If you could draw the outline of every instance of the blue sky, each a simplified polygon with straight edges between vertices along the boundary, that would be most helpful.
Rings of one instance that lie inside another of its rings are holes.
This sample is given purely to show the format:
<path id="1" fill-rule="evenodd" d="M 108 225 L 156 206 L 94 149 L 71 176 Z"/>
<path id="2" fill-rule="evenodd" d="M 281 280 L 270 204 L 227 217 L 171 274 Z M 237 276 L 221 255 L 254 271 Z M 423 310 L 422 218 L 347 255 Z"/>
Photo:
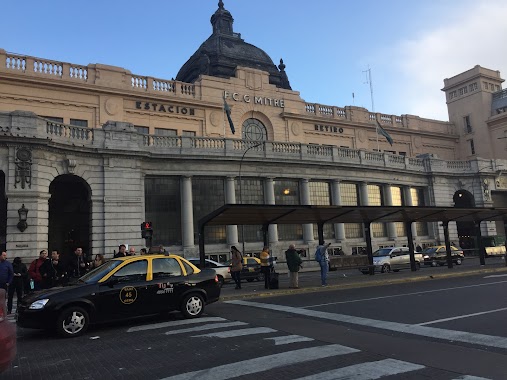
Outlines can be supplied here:
<path id="1" fill-rule="evenodd" d="M 507 77 L 507 51 L 505 47 L 507 4 L 506 0 L 382 0 L 316 0 L 312 2 L 299 0 L 224 0 L 225 7 L 234 17 L 234 31 L 239 32 L 244 40 L 264 50 L 276 64 L 283 58 L 291 85 L 308 102 L 341 107 L 354 105 L 372 109 L 370 90 L 364 71 L 370 68 L 372 74 L 375 111 L 395 115 L 409 114 L 448 121 L 444 94 L 440 91 L 444 80 L 477 65 L 500 71 L 503 77 Z M 218 0 L 103 1 L 73 2 L 59 0 L 41 1 L 26 0 L 22 2 L 8 1 L 2 3 L 2 32 L 0 36 L 0 47 L 10 52 L 78 64 L 99 63 L 123 67 L 135 74 L 171 80 L 186 61 L 211 34 L 210 17 L 218 7 Z"/>

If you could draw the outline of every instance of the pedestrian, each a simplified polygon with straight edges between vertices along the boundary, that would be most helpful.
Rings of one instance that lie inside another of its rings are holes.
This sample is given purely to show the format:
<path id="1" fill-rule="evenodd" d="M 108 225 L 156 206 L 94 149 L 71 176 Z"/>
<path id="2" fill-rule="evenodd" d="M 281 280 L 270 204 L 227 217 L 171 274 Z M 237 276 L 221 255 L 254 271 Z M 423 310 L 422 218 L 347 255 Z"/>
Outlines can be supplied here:
<path id="1" fill-rule="evenodd" d="M 114 258 L 125 257 L 127 256 L 126 249 L 126 245 L 124 244 L 120 244 L 118 248 L 118 252 L 114 254 Z"/>
<path id="2" fill-rule="evenodd" d="M 64 266 L 68 275 L 69 279 L 74 278 L 79 278 L 87 272 L 89 268 L 89 264 L 86 260 L 81 247 L 77 247 L 74 252 L 69 258 L 68 262 Z"/>
<path id="3" fill-rule="evenodd" d="M 0 288 L 1 288 L 7 291 L 10 284 L 12 283 L 14 275 L 13 268 L 12 264 L 8 261 L 7 260 L 7 253 L 6 251 L 2 251 L 0 255 Z M 1 308 L 4 305 L 0 305 Z"/>
<path id="4" fill-rule="evenodd" d="M 12 264 L 13 270 L 13 280 L 8 290 L 8 314 L 12 314 L 13 302 L 13 298 L 15 292 L 16 294 L 18 304 L 21 299 L 23 295 L 23 290 L 24 284 L 28 275 L 28 271 L 25 264 L 22 262 L 20 257 L 15 257 Z"/>
<path id="5" fill-rule="evenodd" d="M 329 255 L 327 251 L 328 247 L 332 244 L 330 243 L 326 243 L 328 244 L 324 244 L 317 247 L 317 251 L 320 252 L 320 258 L 319 262 L 321 275 L 321 285 L 323 286 L 327 286 L 327 275 L 329 268 Z"/>
<path id="6" fill-rule="evenodd" d="M 46 262 L 48 255 L 47 250 L 41 250 L 39 254 L 39 258 L 36 259 L 31 262 L 28 272 L 30 278 L 33 282 L 33 290 L 39 290 L 44 288 L 44 282 L 40 270 L 41 266 Z"/>
<path id="7" fill-rule="evenodd" d="M 295 248 L 295 244 L 291 244 L 288 249 L 285 253 L 286 260 L 290 276 L 289 284 L 289 288 L 295 288 L 295 289 L 299 288 L 298 283 L 298 273 L 300 269 L 302 264 L 302 260 Z"/>
<path id="8" fill-rule="evenodd" d="M 58 286 L 62 286 L 66 282 L 67 278 L 67 273 L 65 265 L 60 258 L 59 252 L 56 250 L 51 251 L 51 259 L 45 261 L 45 263 L 41 266 L 40 271 L 43 281 L 43 288 L 50 288 Z"/>
<path id="9" fill-rule="evenodd" d="M 231 276 L 235 282 L 236 286 L 235 289 L 241 289 L 241 272 L 243 268 L 243 258 L 241 253 L 235 246 L 231 246 Z"/>
<path id="10" fill-rule="evenodd" d="M 93 268 L 97 268 L 106 262 L 106 261 L 103 254 L 96 254 L 93 263 Z"/>
<path id="11" fill-rule="evenodd" d="M 132 246 L 130 246 L 129 249 L 129 251 L 127 255 L 130 256 L 134 256 L 136 255 L 136 251 L 134 247 Z"/>
<path id="12" fill-rule="evenodd" d="M 141 248 L 140 251 L 140 255 L 146 255 L 147 253 L 147 249 L 145 248 Z"/>
<path id="13" fill-rule="evenodd" d="M 264 283 L 265 289 L 269 289 L 270 287 L 271 278 L 272 264 L 270 258 L 271 258 L 269 252 L 269 247 L 265 246 L 259 256 L 261 263 L 261 271 L 264 275 Z"/>

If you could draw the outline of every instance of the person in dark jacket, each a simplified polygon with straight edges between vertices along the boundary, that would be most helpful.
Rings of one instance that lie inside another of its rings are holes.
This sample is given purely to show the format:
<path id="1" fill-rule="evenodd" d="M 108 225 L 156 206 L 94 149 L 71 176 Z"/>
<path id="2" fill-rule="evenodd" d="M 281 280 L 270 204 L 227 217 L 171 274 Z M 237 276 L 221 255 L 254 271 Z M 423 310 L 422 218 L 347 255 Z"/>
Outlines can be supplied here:
<path id="1" fill-rule="evenodd" d="M 64 265 L 68 278 L 79 278 L 87 272 L 89 268 L 89 264 L 86 259 L 83 253 L 82 248 L 79 247 L 75 249 L 74 254 L 71 254 L 65 266 Z"/>
<path id="2" fill-rule="evenodd" d="M 50 288 L 63 285 L 66 281 L 66 269 L 64 263 L 60 259 L 58 251 L 53 250 L 51 254 L 51 259 L 46 261 L 40 268 L 41 275 L 43 279 L 43 284 L 44 288 Z"/>
<path id="3" fill-rule="evenodd" d="M 124 244 L 120 244 L 118 248 L 118 252 L 114 254 L 114 258 L 126 257 L 128 255 L 126 251 L 126 245 Z"/>
<path id="4" fill-rule="evenodd" d="M 28 276 L 28 271 L 26 265 L 22 262 L 20 257 L 15 257 L 12 264 L 13 270 L 13 281 L 9 287 L 8 294 L 8 304 L 7 306 L 8 310 L 8 314 L 12 314 L 13 303 L 13 299 L 14 293 L 16 293 L 18 304 L 21 299 L 23 295 L 23 291 L 24 285 Z"/>
<path id="5" fill-rule="evenodd" d="M 4 251 L 0 253 L 0 288 L 2 288 L 6 290 L 7 291 L 9 285 L 12 283 L 13 279 L 13 268 L 11 263 L 7 261 L 7 253 L 8 252 Z"/>
<path id="6" fill-rule="evenodd" d="M 285 254 L 290 276 L 290 281 L 289 288 L 298 288 L 298 273 L 300 269 L 302 264 L 302 260 L 295 248 L 294 244 L 291 244 Z"/>

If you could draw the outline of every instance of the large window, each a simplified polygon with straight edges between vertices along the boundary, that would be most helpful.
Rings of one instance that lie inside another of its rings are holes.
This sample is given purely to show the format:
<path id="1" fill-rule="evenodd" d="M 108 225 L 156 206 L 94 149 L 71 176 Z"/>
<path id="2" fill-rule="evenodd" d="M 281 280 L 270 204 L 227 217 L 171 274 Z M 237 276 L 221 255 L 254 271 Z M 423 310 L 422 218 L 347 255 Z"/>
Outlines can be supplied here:
<path id="1" fill-rule="evenodd" d="M 83 127 L 87 128 L 88 126 L 88 122 L 87 120 L 75 119 L 70 119 L 70 125 L 81 127 Z"/>
<path id="2" fill-rule="evenodd" d="M 358 206 L 358 192 L 357 185 L 352 183 L 340 183 L 341 203 L 344 206 Z M 363 237 L 363 229 L 361 223 L 344 223 L 345 234 L 346 238 L 359 238 Z"/>
<path id="3" fill-rule="evenodd" d="M 241 177 L 241 188 L 238 180 L 235 185 L 236 203 L 241 204 L 264 204 L 264 192 L 263 181 L 259 179 L 249 178 L 245 178 Z M 243 242 L 243 235 L 244 237 L 244 241 L 249 242 L 263 242 L 262 229 L 262 225 L 245 225 L 243 226 L 238 226 L 238 231 L 239 241 Z"/>
<path id="4" fill-rule="evenodd" d="M 224 180 L 220 178 L 192 177 L 192 186 L 194 222 L 194 231 L 198 231 L 198 226 L 197 224 L 200 219 L 225 204 Z M 207 226 L 204 231 L 205 237 L 205 241 L 208 243 L 226 243 L 226 226 Z M 197 232 L 194 236 L 194 242 L 198 245 L 198 235 Z"/>
<path id="5" fill-rule="evenodd" d="M 392 205 L 395 206 L 401 206 L 405 203 L 403 199 L 403 195 L 402 190 L 400 187 L 396 187 L 392 186 L 390 188 L 392 200 Z M 397 236 L 406 236 L 406 231 L 404 222 L 394 222 Z"/>
<path id="6" fill-rule="evenodd" d="M 380 186 L 376 185 L 367 185 L 368 195 L 368 202 L 369 206 L 382 206 L 382 194 Z M 371 228 L 372 236 L 376 238 L 379 237 L 383 237 L 387 236 L 385 225 L 385 223 L 372 223 Z"/>
<path id="7" fill-rule="evenodd" d="M 153 245 L 182 245 L 181 230 L 181 208 L 180 181 L 180 177 L 146 177 L 145 182 L 145 220 L 152 221 L 154 226 L 153 241 Z"/>
<path id="8" fill-rule="evenodd" d="M 173 129 L 157 128 L 155 128 L 155 135 L 158 136 L 177 136 L 177 131 Z"/>
<path id="9" fill-rule="evenodd" d="M 267 132 L 265 127 L 258 119 L 249 118 L 243 122 L 242 129 L 242 137 L 244 140 L 265 141 L 267 140 Z"/>
<path id="10" fill-rule="evenodd" d="M 315 181 L 309 183 L 310 193 L 310 203 L 313 205 L 331 205 L 330 184 L 327 182 L 319 182 Z M 334 227 L 332 223 L 326 223 L 323 227 L 324 238 L 325 240 L 329 239 L 334 238 Z M 314 238 L 318 238 L 318 225 L 314 223 L 313 228 Z"/>
<path id="11" fill-rule="evenodd" d="M 274 180 L 275 204 L 280 205 L 299 205 L 300 201 L 299 182 L 296 180 Z M 303 239 L 302 228 L 301 224 L 295 224 L 293 225 L 278 225 L 279 240 L 285 240 L 287 241 Z"/>
<path id="12" fill-rule="evenodd" d="M 424 190 L 421 188 L 411 188 L 410 191 L 411 192 L 412 204 L 414 206 L 425 206 L 424 195 Z M 426 222 L 416 222 L 416 232 L 418 236 L 428 236 L 428 226 Z"/>

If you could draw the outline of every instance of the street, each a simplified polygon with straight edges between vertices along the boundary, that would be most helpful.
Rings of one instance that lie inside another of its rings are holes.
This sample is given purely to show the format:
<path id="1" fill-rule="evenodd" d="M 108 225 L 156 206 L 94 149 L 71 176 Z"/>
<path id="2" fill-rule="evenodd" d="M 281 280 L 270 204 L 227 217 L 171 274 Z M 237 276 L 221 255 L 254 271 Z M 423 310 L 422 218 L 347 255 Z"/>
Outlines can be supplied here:
<path id="1" fill-rule="evenodd" d="M 18 356 L 10 370 L 0 375 L 2 379 L 110 379 L 222 379 L 237 378 L 252 379 L 260 377 L 267 379 L 374 379 L 386 377 L 390 379 L 507 379 L 507 326 L 503 322 L 507 317 L 507 272 L 500 261 L 490 260 L 486 269 L 477 268 L 475 274 L 455 276 L 468 268 L 424 268 L 415 274 L 406 271 L 365 277 L 357 271 L 331 272 L 329 288 L 317 287 L 318 274 L 314 272 L 301 273 L 300 290 L 286 290 L 286 275 L 281 275 L 281 289 L 264 292 L 262 283 L 246 283 L 241 291 L 235 291 L 230 284 L 223 287 L 223 301 L 209 306 L 201 319 L 185 320 L 177 313 L 93 327 L 84 336 L 71 339 L 61 339 L 47 332 L 18 328 Z M 416 274 L 421 276 L 420 281 L 413 281 Z M 451 272 L 452 276 L 438 276 Z"/>

